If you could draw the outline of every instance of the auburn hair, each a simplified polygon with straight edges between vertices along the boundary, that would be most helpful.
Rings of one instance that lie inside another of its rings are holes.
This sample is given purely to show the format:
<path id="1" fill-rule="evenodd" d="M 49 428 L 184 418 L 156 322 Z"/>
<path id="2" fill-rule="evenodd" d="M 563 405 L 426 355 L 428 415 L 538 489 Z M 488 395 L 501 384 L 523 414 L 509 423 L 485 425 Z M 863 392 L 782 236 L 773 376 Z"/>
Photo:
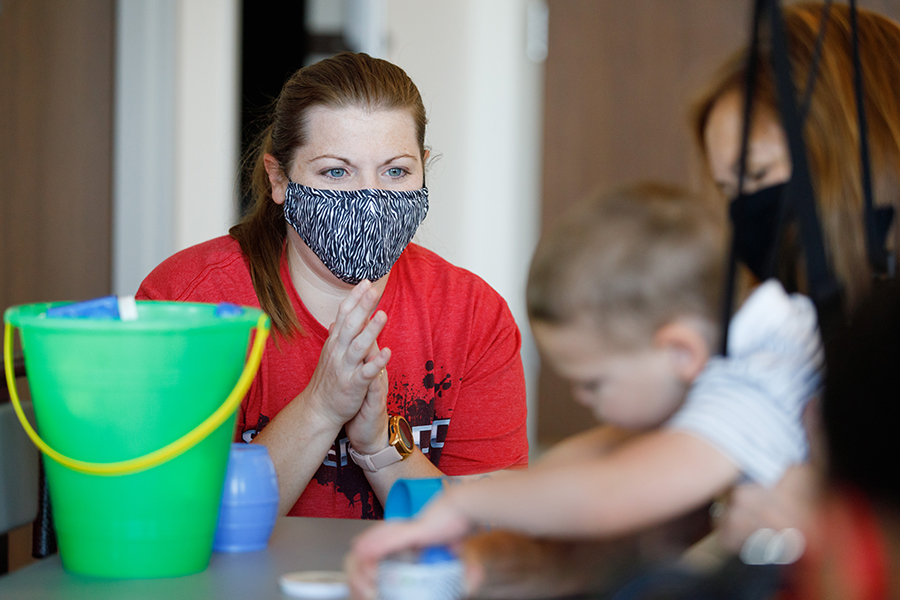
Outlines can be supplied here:
<path id="1" fill-rule="evenodd" d="M 838 280 L 843 286 L 848 310 L 856 305 L 868 292 L 871 282 L 871 270 L 867 257 L 863 218 L 863 200 L 859 147 L 859 129 L 855 96 L 849 6 L 834 3 L 830 8 L 804 129 L 809 166 L 829 261 Z M 900 217 L 900 56 L 900 25 L 870 10 L 858 9 L 859 50 L 864 82 L 864 104 L 867 122 L 874 202 L 876 206 L 892 205 L 898 209 L 891 235 L 896 235 L 896 222 Z M 803 3 L 783 7 L 783 12 L 795 87 L 799 98 L 803 98 L 824 13 L 823 3 Z M 745 93 L 747 54 L 746 48 L 729 59 L 693 107 L 693 133 L 705 157 L 704 136 L 711 111 L 719 99 L 732 92 Z M 754 113 L 767 110 L 778 116 L 777 97 L 771 63 L 771 48 L 763 38 L 757 60 Z M 779 258 L 780 273 L 787 269 L 796 270 L 804 264 L 802 258 L 783 254 Z M 793 277 L 802 284 L 805 274 L 794 272 Z M 900 250 L 895 242 L 891 249 L 896 255 Z M 793 243 L 794 255 L 800 247 Z"/>

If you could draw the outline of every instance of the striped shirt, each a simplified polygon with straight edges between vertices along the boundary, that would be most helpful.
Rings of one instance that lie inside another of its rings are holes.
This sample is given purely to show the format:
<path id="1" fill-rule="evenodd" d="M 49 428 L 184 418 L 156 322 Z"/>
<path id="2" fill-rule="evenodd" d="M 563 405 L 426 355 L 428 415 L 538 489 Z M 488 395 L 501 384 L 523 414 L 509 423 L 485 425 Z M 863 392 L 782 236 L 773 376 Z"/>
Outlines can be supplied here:
<path id="1" fill-rule="evenodd" d="M 769 280 L 757 288 L 736 314 L 729 325 L 728 357 L 712 357 L 701 375 L 695 380 L 682 407 L 666 424 L 667 428 L 689 432 L 710 443 L 735 463 L 748 479 L 767 486 L 774 486 L 789 466 L 807 461 L 809 446 L 802 418 L 803 412 L 810 399 L 819 392 L 824 358 L 814 305 L 807 297 L 797 294 L 788 295 L 777 281 Z"/>

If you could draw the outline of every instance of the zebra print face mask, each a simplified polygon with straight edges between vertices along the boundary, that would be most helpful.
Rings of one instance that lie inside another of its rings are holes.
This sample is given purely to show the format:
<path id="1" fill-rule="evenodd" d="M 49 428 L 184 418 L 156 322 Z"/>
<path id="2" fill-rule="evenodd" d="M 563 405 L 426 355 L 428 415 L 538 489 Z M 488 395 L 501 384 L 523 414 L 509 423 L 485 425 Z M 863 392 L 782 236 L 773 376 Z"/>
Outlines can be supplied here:
<path id="1" fill-rule="evenodd" d="M 428 191 L 425 187 L 412 191 L 400 191 L 369 189 L 348 191 L 317 189 L 290 182 L 287 187 L 284 211 L 285 219 L 297 232 L 301 238 L 332 273 L 341 280 L 354 285 L 365 279 L 375 281 L 386 275 L 411 240 L 428 211 Z"/>

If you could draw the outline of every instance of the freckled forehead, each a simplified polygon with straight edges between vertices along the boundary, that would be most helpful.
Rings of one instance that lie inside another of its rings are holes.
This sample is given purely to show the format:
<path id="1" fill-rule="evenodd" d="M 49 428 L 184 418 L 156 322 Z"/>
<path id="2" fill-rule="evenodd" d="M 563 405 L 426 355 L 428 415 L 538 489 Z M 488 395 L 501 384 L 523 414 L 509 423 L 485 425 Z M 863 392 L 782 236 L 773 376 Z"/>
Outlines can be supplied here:
<path id="1" fill-rule="evenodd" d="M 345 147 L 354 148 L 360 146 L 379 146 L 398 150 L 402 149 L 415 155 L 419 154 L 415 123 L 410 111 L 402 109 L 378 110 L 369 110 L 357 107 L 336 108 L 319 106 L 307 110 L 306 121 L 306 130 L 307 146 L 320 150 L 338 150 Z"/>

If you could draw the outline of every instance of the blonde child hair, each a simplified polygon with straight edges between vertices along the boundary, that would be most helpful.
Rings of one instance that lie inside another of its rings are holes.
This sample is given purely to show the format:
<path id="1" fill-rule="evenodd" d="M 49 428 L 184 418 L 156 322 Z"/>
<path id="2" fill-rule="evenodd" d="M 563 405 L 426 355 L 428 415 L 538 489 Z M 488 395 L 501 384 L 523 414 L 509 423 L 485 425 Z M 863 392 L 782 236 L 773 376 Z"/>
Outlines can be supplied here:
<path id="1" fill-rule="evenodd" d="M 726 222 L 721 205 L 672 186 L 656 183 L 643 183 L 608 194 L 595 193 L 567 212 L 541 238 L 530 268 L 526 296 L 529 319 L 553 325 L 564 325 L 586 320 L 623 349 L 646 344 L 660 327 L 679 318 L 694 317 L 711 348 L 717 346 L 720 299 L 722 289 Z"/>

